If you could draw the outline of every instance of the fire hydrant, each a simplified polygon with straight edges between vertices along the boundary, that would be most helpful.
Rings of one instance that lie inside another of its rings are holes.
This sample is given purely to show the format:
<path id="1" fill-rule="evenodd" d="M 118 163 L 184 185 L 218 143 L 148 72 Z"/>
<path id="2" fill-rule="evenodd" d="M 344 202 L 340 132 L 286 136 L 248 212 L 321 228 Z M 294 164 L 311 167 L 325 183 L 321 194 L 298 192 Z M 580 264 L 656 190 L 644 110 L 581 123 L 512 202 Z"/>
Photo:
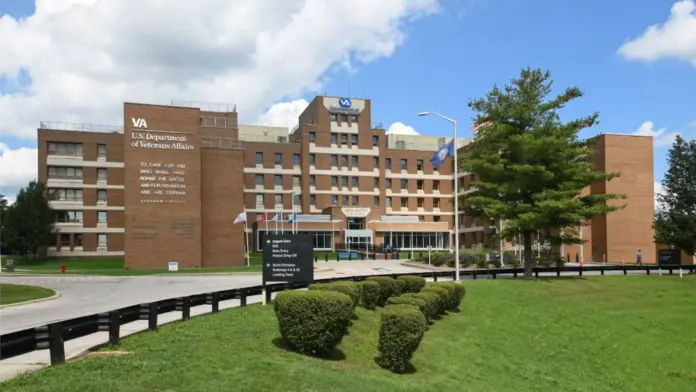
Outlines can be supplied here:
<path id="1" fill-rule="evenodd" d="M 61 274 L 65 274 L 66 270 L 66 266 L 65 264 L 61 264 L 60 267 L 60 272 Z"/>

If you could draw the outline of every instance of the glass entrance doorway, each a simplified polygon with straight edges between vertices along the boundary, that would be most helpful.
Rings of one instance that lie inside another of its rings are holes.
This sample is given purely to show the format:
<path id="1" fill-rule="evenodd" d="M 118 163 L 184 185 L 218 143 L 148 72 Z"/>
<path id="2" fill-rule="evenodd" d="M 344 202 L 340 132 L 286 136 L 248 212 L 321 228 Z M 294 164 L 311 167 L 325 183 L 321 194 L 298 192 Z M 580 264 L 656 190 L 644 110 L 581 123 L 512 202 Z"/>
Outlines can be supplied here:
<path id="1" fill-rule="evenodd" d="M 367 250 L 372 243 L 372 236 L 346 236 L 346 245 L 349 250 Z"/>

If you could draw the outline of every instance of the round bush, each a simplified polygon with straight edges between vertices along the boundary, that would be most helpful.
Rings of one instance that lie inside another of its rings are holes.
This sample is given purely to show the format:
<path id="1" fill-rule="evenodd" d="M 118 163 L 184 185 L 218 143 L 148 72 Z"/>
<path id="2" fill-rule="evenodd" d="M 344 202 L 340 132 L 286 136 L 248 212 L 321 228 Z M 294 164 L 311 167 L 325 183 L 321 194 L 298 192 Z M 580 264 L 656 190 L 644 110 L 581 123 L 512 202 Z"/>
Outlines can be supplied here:
<path id="1" fill-rule="evenodd" d="M 459 307 L 466 293 L 466 287 L 461 283 L 457 284 L 454 284 L 456 300 L 456 306 L 454 307 L 454 311 L 459 311 Z"/>
<path id="2" fill-rule="evenodd" d="M 380 298 L 380 284 L 375 281 L 365 280 L 367 281 L 360 282 L 359 284 L 361 296 L 360 305 L 366 309 L 373 310 L 378 306 Z"/>
<path id="3" fill-rule="evenodd" d="M 459 303 L 456 292 L 455 286 L 456 284 L 452 282 L 434 282 L 426 285 L 432 287 L 439 287 L 447 290 L 448 298 L 447 297 L 446 309 L 449 311 L 454 311 L 458 309 Z"/>
<path id="4" fill-rule="evenodd" d="M 351 298 L 346 295 L 338 292 L 319 290 L 309 290 L 305 291 L 285 291 L 278 293 L 274 301 L 274 309 L 277 319 L 281 335 L 287 344 L 293 349 L 301 353 L 312 355 L 325 355 L 332 351 L 341 341 L 347 331 L 353 311 Z"/>
<path id="5" fill-rule="evenodd" d="M 392 293 L 392 296 L 398 296 L 404 293 L 405 292 L 406 282 L 402 280 L 396 279 L 394 281 L 396 290 Z"/>
<path id="6" fill-rule="evenodd" d="M 427 319 L 429 315 L 425 299 L 404 295 L 399 296 L 395 297 L 390 297 L 387 301 L 386 305 L 410 305 L 418 307 L 421 312 Z"/>
<path id="7" fill-rule="evenodd" d="M 340 282 L 322 283 L 314 284 L 309 286 L 309 290 L 319 290 L 334 291 L 342 293 L 347 295 L 350 297 L 353 304 L 353 309 L 357 306 L 360 301 L 361 293 L 360 287 L 357 283 L 348 281 L 338 281 Z"/>
<path id="8" fill-rule="evenodd" d="M 438 315 L 440 300 L 440 298 L 438 294 L 431 292 L 421 292 L 419 293 L 410 293 L 404 294 L 400 297 L 414 298 L 425 302 L 425 311 L 426 319 L 429 321 L 433 320 Z"/>
<path id="9" fill-rule="evenodd" d="M 416 306 L 408 305 L 391 305 L 384 308 L 381 315 L 381 322 L 379 338 L 379 362 L 381 366 L 395 372 L 404 372 L 407 368 L 409 362 L 419 345 L 426 329 L 426 319 Z"/>
<path id="10" fill-rule="evenodd" d="M 388 298 L 392 296 L 397 289 L 397 285 L 396 280 L 390 277 L 378 276 L 372 276 L 365 279 L 368 281 L 374 281 L 378 283 L 380 288 L 380 294 L 379 299 L 378 306 L 384 306 Z"/>
<path id="11" fill-rule="evenodd" d="M 449 299 L 449 293 L 446 289 L 439 287 L 430 286 L 426 285 L 421 292 L 431 292 L 436 294 L 439 296 L 438 307 L 438 314 L 443 314 L 446 312 L 447 306 Z"/>
<path id="12" fill-rule="evenodd" d="M 426 282 L 425 278 L 418 276 L 400 276 L 396 281 L 405 281 L 405 286 L 404 293 L 417 293 L 425 286 Z"/>

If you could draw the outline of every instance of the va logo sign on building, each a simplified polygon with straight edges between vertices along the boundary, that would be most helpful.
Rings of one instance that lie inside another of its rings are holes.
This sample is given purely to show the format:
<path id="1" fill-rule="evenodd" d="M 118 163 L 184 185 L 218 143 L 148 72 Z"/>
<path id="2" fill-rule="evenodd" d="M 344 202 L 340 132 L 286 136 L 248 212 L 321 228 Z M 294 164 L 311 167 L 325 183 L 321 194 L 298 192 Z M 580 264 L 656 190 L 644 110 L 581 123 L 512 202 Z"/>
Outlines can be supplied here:
<path id="1" fill-rule="evenodd" d="M 345 108 L 350 108 L 352 105 L 352 103 L 350 99 L 348 98 L 339 98 L 338 102 L 340 107 Z"/>
<path id="2" fill-rule="evenodd" d="M 148 128 L 146 120 L 142 118 L 132 118 L 132 121 L 133 127 L 138 128 Z"/>

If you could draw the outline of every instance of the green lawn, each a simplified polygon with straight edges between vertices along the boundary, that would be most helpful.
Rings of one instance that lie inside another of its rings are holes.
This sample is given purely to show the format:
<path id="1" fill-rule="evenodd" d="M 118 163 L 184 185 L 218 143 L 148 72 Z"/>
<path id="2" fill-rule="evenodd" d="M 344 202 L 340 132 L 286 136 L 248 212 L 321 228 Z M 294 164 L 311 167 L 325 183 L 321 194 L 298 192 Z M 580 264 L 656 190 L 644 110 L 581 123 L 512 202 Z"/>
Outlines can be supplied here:
<path id="1" fill-rule="evenodd" d="M 321 360 L 292 353 L 281 348 L 272 307 L 254 306 L 234 309 L 161 328 L 158 333 L 144 333 L 125 339 L 119 347 L 108 347 L 103 350 L 123 350 L 131 353 L 117 357 L 90 358 L 19 377 L 0 386 L 3 392 L 24 391 L 228 391 L 359 391 L 364 392 L 415 391 L 696 391 L 696 328 L 696 277 L 646 276 L 607 276 L 598 277 L 530 280 L 481 280 L 467 283 L 468 292 L 460 313 L 447 315 L 430 327 L 412 361 L 414 370 L 411 374 L 395 375 L 378 367 L 375 362 L 379 322 L 378 313 L 358 308 L 356 319 L 333 360 Z"/>
<path id="2" fill-rule="evenodd" d="M 46 298 L 55 295 L 54 291 L 46 288 L 34 286 L 7 284 L 0 284 L 0 305 L 6 305 Z"/>

